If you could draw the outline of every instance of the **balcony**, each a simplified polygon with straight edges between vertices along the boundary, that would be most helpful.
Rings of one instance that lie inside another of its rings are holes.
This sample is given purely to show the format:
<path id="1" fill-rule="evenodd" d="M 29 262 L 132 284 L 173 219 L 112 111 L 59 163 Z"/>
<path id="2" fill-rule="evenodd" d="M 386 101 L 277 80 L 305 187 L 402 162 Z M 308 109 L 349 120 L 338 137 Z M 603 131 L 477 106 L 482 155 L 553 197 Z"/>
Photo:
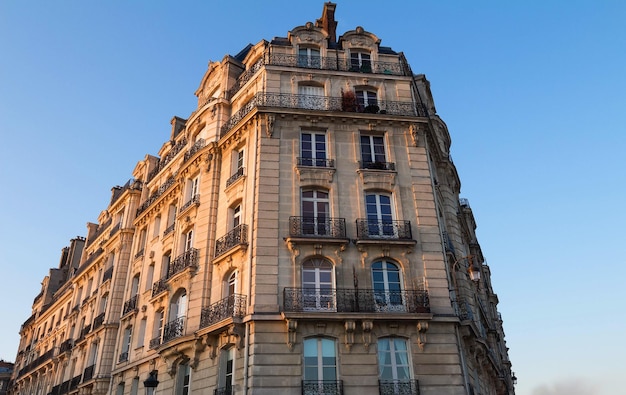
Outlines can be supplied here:
<path id="1" fill-rule="evenodd" d="M 343 395 L 343 384 L 341 380 L 333 381 L 335 380 L 302 380 L 302 395 Z"/>
<path id="2" fill-rule="evenodd" d="M 232 385 L 227 385 L 227 386 L 214 389 L 214 395 L 231 395 L 233 394 Z"/>
<path id="3" fill-rule="evenodd" d="M 329 238 L 346 239 L 346 227 L 344 218 L 308 217 L 290 216 L 289 221 L 290 237 Z"/>
<path id="4" fill-rule="evenodd" d="M 86 335 L 90 333 L 91 331 L 92 326 L 90 325 L 88 325 L 81 329 L 78 339 L 76 340 L 76 344 L 77 343 L 83 340 L 86 336 Z"/>
<path id="5" fill-rule="evenodd" d="M 119 356 L 118 363 L 124 362 L 128 361 L 129 357 L 129 353 L 127 350 L 126 352 L 122 352 Z"/>
<path id="6" fill-rule="evenodd" d="M 173 232 L 175 228 L 175 221 L 168 225 L 167 227 L 164 231 L 163 236 L 164 237 L 172 233 L 174 233 Z"/>
<path id="7" fill-rule="evenodd" d="M 159 335 L 158 337 L 151 339 L 149 343 L 149 347 L 150 349 L 154 349 L 158 348 L 161 344 L 161 338 Z"/>
<path id="8" fill-rule="evenodd" d="M 215 253 L 215 257 L 219 257 L 231 249 L 237 246 L 242 245 L 247 245 L 247 236 L 248 232 L 247 225 L 243 224 L 240 224 L 225 235 L 216 241 Z"/>
<path id="9" fill-rule="evenodd" d="M 67 340 L 60 344 L 59 351 L 60 354 L 71 351 L 72 347 L 73 347 L 73 343 L 72 339 L 67 339 Z"/>
<path id="10" fill-rule="evenodd" d="M 196 267 L 198 259 L 198 250 L 194 248 L 190 248 L 171 262 L 168 272 L 168 278 L 170 278 L 184 270 L 189 267 Z"/>
<path id="11" fill-rule="evenodd" d="M 138 216 L 161 197 L 166 191 L 176 183 L 176 173 L 169 178 L 149 197 L 138 207 L 136 212 L 136 216 Z"/>
<path id="12" fill-rule="evenodd" d="M 199 205 L 200 201 L 200 194 L 196 194 L 190 198 L 179 210 L 179 214 L 182 213 L 192 206 L 197 205 L 195 206 Z"/>
<path id="13" fill-rule="evenodd" d="M 192 157 L 199 151 L 206 146 L 206 144 L 205 140 L 200 138 L 194 144 L 185 154 L 184 157 L 184 162 L 186 162 Z"/>
<path id="14" fill-rule="evenodd" d="M 374 161 L 376 162 L 368 161 L 359 161 L 359 168 L 362 169 L 372 170 L 376 170 L 395 171 L 395 163 L 391 162 L 384 162 Z"/>
<path id="15" fill-rule="evenodd" d="M 144 256 L 144 249 L 143 247 L 135 254 L 134 259 L 137 259 Z"/>
<path id="16" fill-rule="evenodd" d="M 357 65 L 353 63 L 351 59 L 340 59 L 334 57 L 309 56 L 289 54 L 269 54 L 267 57 L 267 65 L 293 67 L 325 70 L 338 71 L 343 71 L 390 75 L 406 76 L 410 76 L 411 72 L 406 65 L 399 61 L 395 62 L 363 61 L 363 65 Z"/>
<path id="17" fill-rule="evenodd" d="M 303 166 L 323 168 L 335 168 L 335 163 L 334 159 L 307 158 L 297 157 L 297 166 Z"/>
<path id="18" fill-rule="evenodd" d="M 123 316 L 133 311 L 137 311 L 137 307 L 138 295 L 134 295 L 124 303 L 122 315 Z"/>
<path id="19" fill-rule="evenodd" d="M 93 364 L 84 369 L 83 378 L 83 382 L 85 382 L 93 378 L 94 368 L 95 370 L 95 364 Z"/>
<path id="20" fill-rule="evenodd" d="M 112 220 L 110 219 L 103 224 L 98 225 L 96 231 L 92 237 L 90 237 L 86 244 L 86 247 L 90 246 L 111 224 Z"/>
<path id="21" fill-rule="evenodd" d="M 182 140 L 174 144 L 172 140 L 173 145 L 169 152 L 164 157 L 160 159 L 156 167 L 148 174 L 146 182 L 150 181 L 164 168 L 165 168 L 170 161 L 186 146 L 187 142 L 184 138 Z"/>
<path id="22" fill-rule="evenodd" d="M 101 326 L 103 326 L 102 325 L 104 321 L 105 313 L 103 312 L 94 318 L 93 323 L 93 330 L 95 330 Z"/>
<path id="23" fill-rule="evenodd" d="M 80 375 L 73 377 L 70 382 L 69 391 L 72 391 L 76 389 L 80 383 L 81 381 L 81 375 Z"/>
<path id="24" fill-rule="evenodd" d="M 163 335 L 163 343 L 166 343 L 176 338 L 183 336 L 184 332 L 185 317 L 183 316 L 171 321 L 164 326 Z"/>
<path id="25" fill-rule="evenodd" d="M 165 278 L 157 281 L 153 284 L 152 291 L 152 297 L 154 297 L 163 292 L 167 290 L 167 278 Z"/>
<path id="26" fill-rule="evenodd" d="M 249 114 L 254 108 L 259 107 L 282 108 L 312 110 L 331 111 L 358 112 L 363 112 L 367 109 L 368 112 L 391 115 L 415 117 L 426 117 L 427 113 L 426 109 L 422 104 L 411 102 L 405 102 L 377 100 L 377 105 L 364 108 L 361 106 L 346 106 L 342 97 L 272 93 L 259 92 L 254 96 L 236 112 L 235 112 L 221 128 L 220 133 L 221 137 L 225 136 L 232 128 Z M 373 111 L 375 106 L 377 111 Z"/>
<path id="27" fill-rule="evenodd" d="M 226 187 L 228 187 L 244 176 L 244 172 L 245 168 L 241 167 L 237 169 L 237 170 L 232 176 L 227 179 L 226 183 Z"/>
<path id="28" fill-rule="evenodd" d="M 109 237 L 111 237 L 115 235 L 121 228 L 121 223 L 118 223 L 111 229 L 109 233 Z"/>
<path id="29" fill-rule="evenodd" d="M 104 283 L 106 281 L 111 279 L 112 277 L 113 271 L 113 267 L 109 267 L 103 274 L 103 278 L 102 282 Z"/>
<path id="30" fill-rule="evenodd" d="M 201 316 L 200 328 L 204 328 L 210 326 L 228 318 L 243 318 L 246 313 L 246 302 L 247 298 L 245 295 L 233 294 L 215 303 L 208 307 L 202 309 Z"/>
<path id="31" fill-rule="evenodd" d="M 59 391 L 60 394 L 67 394 L 70 390 L 70 388 L 71 380 L 66 380 L 68 381 L 64 381 L 60 386 Z"/>
<path id="32" fill-rule="evenodd" d="M 420 393 L 418 380 L 379 380 L 379 395 L 419 395 Z"/>
<path id="33" fill-rule="evenodd" d="M 382 221 L 366 219 L 356 219 L 357 236 L 357 240 L 412 240 L 412 234 L 410 221 Z"/>
<path id="34" fill-rule="evenodd" d="M 330 288 L 326 289 L 306 288 L 285 288 L 283 298 L 285 312 L 330 312 L 353 313 L 430 313 L 429 297 L 427 291 L 417 290 L 405 290 L 391 291 L 368 289 L 338 289 Z"/>

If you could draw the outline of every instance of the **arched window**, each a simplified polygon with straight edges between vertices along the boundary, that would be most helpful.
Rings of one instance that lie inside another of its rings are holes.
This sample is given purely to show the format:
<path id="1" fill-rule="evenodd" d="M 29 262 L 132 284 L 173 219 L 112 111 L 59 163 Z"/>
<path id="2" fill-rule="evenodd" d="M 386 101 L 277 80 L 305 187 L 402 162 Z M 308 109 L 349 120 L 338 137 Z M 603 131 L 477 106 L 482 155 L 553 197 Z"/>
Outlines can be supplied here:
<path id="1" fill-rule="evenodd" d="M 163 341 L 164 343 L 173 339 L 181 336 L 184 334 L 184 330 L 186 318 L 187 304 L 187 294 L 185 289 L 180 289 L 174 296 L 171 301 L 169 311 L 168 322 L 164 328 L 163 335 Z"/>
<path id="2" fill-rule="evenodd" d="M 333 266 L 328 260 L 321 258 L 313 258 L 305 261 L 302 266 L 303 309 L 310 311 L 335 311 L 336 309 L 334 290 L 334 275 Z"/>
<path id="3" fill-rule="evenodd" d="M 304 339 L 304 343 L 303 392 L 305 394 L 336 393 L 340 393 L 339 388 L 329 388 L 337 385 L 336 341 L 332 339 L 317 337 Z"/>
<path id="4" fill-rule="evenodd" d="M 388 261 L 382 260 L 373 263 L 372 268 L 372 281 L 374 290 L 375 308 L 378 311 L 404 311 L 405 307 L 403 301 L 402 282 L 400 270 L 397 265 Z"/>
<path id="5" fill-rule="evenodd" d="M 379 339 L 377 344 L 378 352 L 379 382 L 381 393 L 398 394 L 413 393 L 412 388 L 410 361 L 409 356 L 408 347 L 406 339 L 393 337 Z"/>
<path id="6" fill-rule="evenodd" d="M 302 233 L 306 235 L 330 235 L 329 212 L 329 196 L 328 191 L 311 189 L 313 190 L 302 190 L 301 195 L 302 230 Z"/>

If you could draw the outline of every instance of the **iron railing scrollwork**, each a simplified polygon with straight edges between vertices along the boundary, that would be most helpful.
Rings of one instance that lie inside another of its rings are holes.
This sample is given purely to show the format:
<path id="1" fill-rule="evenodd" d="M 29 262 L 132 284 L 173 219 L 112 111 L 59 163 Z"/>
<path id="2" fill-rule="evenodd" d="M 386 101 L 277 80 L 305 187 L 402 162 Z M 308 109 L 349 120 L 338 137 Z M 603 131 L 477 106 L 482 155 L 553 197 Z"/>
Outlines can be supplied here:
<path id="1" fill-rule="evenodd" d="M 150 181 L 177 155 L 187 144 L 187 140 L 183 138 L 178 142 L 174 143 L 171 149 L 165 157 L 161 158 L 154 169 L 148 174 L 146 182 Z"/>
<path id="2" fill-rule="evenodd" d="M 424 117 L 428 115 L 425 106 L 419 103 L 378 100 L 376 102 L 376 106 L 369 106 L 365 107 L 360 105 L 347 106 L 342 97 L 336 97 L 313 95 L 303 95 L 260 92 L 256 94 L 228 119 L 221 127 L 220 134 L 223 137 L 238 123 L 243 119 L 256 107 L 266 107 L 298 109 L 332 111 L 361 112 L 366 112 L 393 115 L 418 117 Z"/>
<path id="3" fill-rule="evenodd" d="M 226 386 L 214 389 L 213 395 L 233 395 L 233 393 L 232 384 L 228 383 Z"/>
<path id="4" fill-rule="evenodd" d="M 83 382 L 85 382 L 93 378 L 94 368 L 95 370 L 95 364 L 93 364 L 84 369 L 83 378 Z"/>
<path id="5" fill-rule="evenodd" d="M 391 162 L 368 161 L 359 161 L 359 168 L 361 169 L 376 170 L 380 170 L 395 171 L 395 163 Z"/>
<path id="6" fill-rule="evenodd" d="M 161 344 L 161 337 L 159 336 L 150 340 L 149 344 L 149 348 L 151 349 L 155 349 L 159 347 Z"/>
<path id="7" fill-rule="evenodd" d="M 352 289 L 318 288 L 296 288 L 286 287 L 283 293 L 284 312 L 332 312 L 377 313 L 430 313 L 430 308 L 428 290 L 404 290 Z"/>
<path id="8" fill-rule="evenodd" d="M 128 361 L 129 356 L 129 352 L 127 350 L 126 352 L 122 352 L 119 356 L 118 363 L 119 363 L 123 362 Z"/>
<path id="9" fill-rule="evenodd" d="M 183 336 L 184 332 L 185 316 L 181 316 L 171 321 L 164 326 L 163 333 L 163 337 L 162 341 L 165 343 L 176 338 Z"/>
<path id="10" fill-rule="evenodd" d="M 186 162 L 200 150 L 206 146 L 206 143 L 204 139 L 200 138 L 193 145 L 185 154 L 184 158 L 184 162 Z"/>
<path id="11" fill-rule="evenodd" d="M 193 205 L 199 204 L 200 199 L 200 195 L 199 194 L 195 194 L 179 209 L 179 214 L 183 212 Z"/>
<path id="12" fill-rule="evenodd" d="M 170 278 L 184 270 L 189 267 L 196 267 L 198 260 L 198 250 L 194 248 L 190 248 L 171 262 L 169 267 L 168 274 L 168 278 Z"/>
<path id="13" fill-rule="evenodd" d="M 379 380 L 379 395 L 419 395 L 420 393 L 418 380 Z"/>
<path id="14" fill-rule="evenodd" d="M 346 227 L 344 218 L 316 217 L 310 217 L 292 216 L 289 218 L 290 230 L 290 236 L 295 237 L 316 237 L 339 238 L 346 238 Z"/>
<path id="15" fill-rule="evenodd" d="M 104 312 L 94 318 L 93 323 L 93 330 L 97 329 L 98 328 L 103 325 L 105 314 Z"/>
<path id="16" fill-rule="evenodd" d="M 245 295 L 237 294 L 233 294 L 207 307 L 202 309 L 200 328 L 204 328 L 208 326 L 212 325 L 225 319 L 234 317 L 243 318 L 246 313 L 246 302 L 247 298 Z"/>
<path id="17" fill-rule="evenodd" d="M 89 239 L 86 246 L 88 246 L 92 244 L 111 224 L 112 223 L 112 219 L 110 219 L 103 224 L 98 225 L 95 234 L 91 237 Z"/>
<path id="18" fill-rule="evenodd" d="M 302 380 L 302 395 L 343 395 L 343 384 L 342 380 Z"/>
<path id="19" fill-rule="evenodd" d="M 309 158 L 297 157 L 297 166 L 305 166 L 325 168 L 334 168 L 335 164 L 334 159 Z"/>
<path id="20" fill-rule="evenodd" d="M 170 234 L 174 231 L 175 227 L 175 221 L 171 223 L 173 224 L 168 225 L 164 231 L 163 236 L 164 237 Z"/>
<path id="21" fill-rule="evenodd" d="M 112 277 L 113 271 L 113 267 L 109 267 L 103 274 L 103 279 L 102 281 L 104 282 L 111 279 Z"/>
<path id="22" fill-rule="evenodd" d="M 361 240 L 374 239 L 397 240 L 412 240 L 412 234 L 410 221 L 398 220 L 382 221 L 366 219 L 356 219 L 357 239 Z"/>
<path id="23" fill-rule="evenodd" d="M 138 309 L 137 308 L 138 295 L 134 295 L 124 303 L 123 309 L 122 316 L 127 314 Z"/>
<path id="24" fill-rule="evenodd" d="M 230 177 L 227 179 L 226 183 L 226 187 L 230 186 L 231 185 L 236 181 L 242 177 L 244 176 L 244 170 L 246 170 L 242 167 L 239 167 L 235 173 Z"/>
<path id="25" fill-rule="evenodd" d="M 246 224 L 240 224 L 225 235 L 216 241 L 215 253 L 215 257 L 220 256 L 236 246 L 241 245 L 247 244 L 247 239 L 248 229 Z"/>
<path id="26" fill-rule="evenodd" d="M 154 283 L 152 289 L 152 297 L 154 297 L 159 294 L 167 290 L 167 278 L 162 278 Z"/>
<path id="27" fill-rule="evenodd" d="M 169 178 L 149 197 L 137 208 L 136 212 L 136 216 L 138 216 L 144 211 L 153 203 L 159 199 L 168 189 L 176 183 L 176 173 Z"/>

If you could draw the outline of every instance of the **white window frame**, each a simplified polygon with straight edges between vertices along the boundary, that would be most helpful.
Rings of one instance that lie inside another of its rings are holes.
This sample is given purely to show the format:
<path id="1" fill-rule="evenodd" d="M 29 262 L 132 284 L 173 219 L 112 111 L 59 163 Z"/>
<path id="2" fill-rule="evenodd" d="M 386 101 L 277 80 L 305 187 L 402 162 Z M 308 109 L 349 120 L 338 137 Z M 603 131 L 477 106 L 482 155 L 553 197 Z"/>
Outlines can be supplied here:
<path id="1" fill-rule="evenodd" d="M 301 165 L 305 166 L 326 167 L 327 165 L 326 161 L 328 157 L 328 152 L 327 133 L 322 131 L 302 131 L 300 141 L 300 151 Z"/>

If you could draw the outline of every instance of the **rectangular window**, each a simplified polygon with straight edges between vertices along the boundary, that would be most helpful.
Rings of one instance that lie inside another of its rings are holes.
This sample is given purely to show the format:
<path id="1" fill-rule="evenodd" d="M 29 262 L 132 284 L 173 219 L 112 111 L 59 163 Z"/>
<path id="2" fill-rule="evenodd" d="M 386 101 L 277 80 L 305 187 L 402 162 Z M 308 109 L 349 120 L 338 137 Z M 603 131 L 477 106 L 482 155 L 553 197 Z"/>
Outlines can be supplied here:
<path id="1" fill-rule="evenodd" d="M 136 347 L 142 347 L 144 344 L 145 333 L 147 320 L 145 319 L 147 318 L 143 318 L 140 322 L 138 335 L 137 338 L 137 343 Z"/>
<path id="2" fill-rule="evenodd" d="M 187 251 L 193 248 L 193 230 L 190 230 L 186 233 L 185 238 L 185 243 L 184 247 L 185 251 Z"/>
<path id="3" fill-rule="evenodd" d="M 182 364 L 178 366 L 176 382 L 176 386 L 175 395 L 188 395 L 190 392 L 190 380 L 191 370 L 189 364 Z"/>
<path id="4" fill-rule="evenodd" d="M 319 49 L 315 48 L 299 48 L 298 53 L 298 67 L 311 68 L 321 68 L 321 62 L 320 53 Z"/>
<path id="5" fill-rule="evenodd" d="M 334 340 L 323 338 L 312 338 L 304 340 L 304 370 L 303 393 L 308 394 L 333 393 L 340 393 L 337 380 L 336 345 Z"/>
<path id="6" fill-rule="evenodd" d="M 327 167 L 327 161 L 326 134 L 323 132 L 303 132 L 301 135 L 301 156 L 300 165 L 305 166 Z"/>
<path id="7" fill-rule="evenodd" d="M 372 71 L 370 54 L 366 52 L 352 52 L 350 59 L 351 71 L 368 72 L 368 73 Z"/>
<path id="8" fill-rule="evenodd" d="M 386 160 L 384 138 L 383 136 L 369 135 L 360 135 L 361 154 L 362 168 L 371 169 L 386 169 Z"/>

